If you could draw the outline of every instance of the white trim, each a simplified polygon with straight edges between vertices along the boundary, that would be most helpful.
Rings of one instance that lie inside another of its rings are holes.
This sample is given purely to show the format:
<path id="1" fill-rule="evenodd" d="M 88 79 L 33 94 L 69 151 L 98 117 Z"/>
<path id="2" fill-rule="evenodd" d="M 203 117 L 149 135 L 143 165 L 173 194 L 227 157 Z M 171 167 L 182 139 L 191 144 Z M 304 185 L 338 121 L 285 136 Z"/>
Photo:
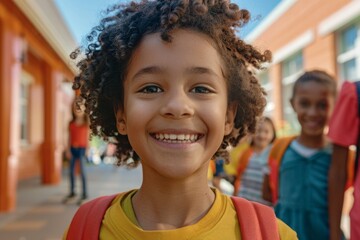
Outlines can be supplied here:
<path id="1" fill-rule="evenodd" d="M 249 43 L 253 42 L 256 38 L 257 38 L 270 26 L 279 18 L 293 6 L 298 0 L 282 0 L 270 13 L 267 17 L 263 19 L 259 25 L 245 37 L 245 41 Z"/>
<path id="2" fill-rule="evenodd" d="M 332 32 L 333 32 L 342 27 L 360 15 L 360 0 L 354 0 L 348 4 L 322 21 L 318 26 L 317 29 L 318 33 L 320 36 L 324 36 Z"/>
<path id="3" fill-rule="evenodd" d="M 355 58 L 359 55 L 360 49 L 360 48 L 357 47 L 344 53 L 338 55 L 337 58 L 338 63 L 340 63 L 341 64 L 351 60 Z"/>
<path id="4" fill-rule="evenodd" d="M 272 64 L 276 64 L 284 60 L 294 54 L 308 45 L 314 41 L 315 35 L 314 37 L 314 32 L 311 30 L 307 30 L 307 31 L 277 51 L 273 53 L 273 59 Z"/>
<path id="5" fill-rule="evenodd" d="M 19 8 L 29 19 L 48 42 L 52 46 L 55 51 L 69 68 L 75 73 L 76 72 L 74 64 L 71 60 L 69 56 L 72 51 L 78 46 L 78 44 L 66 24 L 54 1 L 55 0 L 38 0 L 32 1 L 18 0 L 14 0 L 14 2 Z"/>

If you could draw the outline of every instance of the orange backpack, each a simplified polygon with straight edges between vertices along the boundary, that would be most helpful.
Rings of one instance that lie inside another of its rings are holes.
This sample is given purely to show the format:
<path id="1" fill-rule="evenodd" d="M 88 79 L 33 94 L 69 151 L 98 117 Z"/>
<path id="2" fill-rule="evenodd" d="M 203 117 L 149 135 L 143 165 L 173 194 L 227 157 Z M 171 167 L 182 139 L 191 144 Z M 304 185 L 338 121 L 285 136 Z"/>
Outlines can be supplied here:
<path id="1" fill-rule="evenodd" d="M 241 178 L 243 174 L 246 169 L 249 162 L 251 156 L 253 152 L 253 150 L 250 146 L 246 148 L 240 156 L 239 158 L 238 165 L 236 173 L 236 178 L 234 184 L 234 194 L 232 195 L 236 196 L 239 190 L 241 182 Z"/>
<path id="2" fill-rule="evenodd" d="M 278 231 L 276 218 L 273 209 L 264 205 L 246 200 L 238 197 L 231 197 L 236 210 L 241 233 L 242 240 L 278 240 L 280 239 Z M 66 240 L 95 240 L 99 239 L 99 235 L 103 217 L 104 217 L 106 211 L 117 195 L 113 195 L 100 197 L 90 201 L 82 205 L 75 214 L 68 231 Z"/>
<path id="3" fill-rule="evenodd" d="M 271 202 L 276 203 L 278 196 L 278 190 L 279 166 L 280 168 L 282 158 L 286 150 L 290 144 L 297 136 L 289 136 L 291 137 L 286 137 L 278 139 L 275 141 L 269 154 L 269 159 L 270 175 L 268 179 L 268 183 L 264 183 L 269 185 L 267 186 L 270 187 L 271 194 Z M 347 170 L 348 174 L 347 175 L 347 180 L 345 190 L 352 186 L 354 178 L 355 151 L 349 150 Z"/>

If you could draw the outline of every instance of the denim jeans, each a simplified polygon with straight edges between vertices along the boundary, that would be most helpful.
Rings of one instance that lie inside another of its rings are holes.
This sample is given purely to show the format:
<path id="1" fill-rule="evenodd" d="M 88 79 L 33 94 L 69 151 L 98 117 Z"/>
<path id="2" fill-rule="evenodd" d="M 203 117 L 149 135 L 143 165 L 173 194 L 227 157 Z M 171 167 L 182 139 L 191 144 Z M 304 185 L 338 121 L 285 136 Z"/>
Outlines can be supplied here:
<path id="1" fill-rule="evenodd" d="M 86 148 L 79 148 L 71 147 L 71 151 L 70 168 L 70 192 L 71 194 L 75 194 L 75 165 L 77 161 L 79 162 L 82 184 L 82 196 L 85 197 L 87 196 L 86 175 L 85 177 L 85 165 L 84 167 L 85 161 L 85 154 Z"/>

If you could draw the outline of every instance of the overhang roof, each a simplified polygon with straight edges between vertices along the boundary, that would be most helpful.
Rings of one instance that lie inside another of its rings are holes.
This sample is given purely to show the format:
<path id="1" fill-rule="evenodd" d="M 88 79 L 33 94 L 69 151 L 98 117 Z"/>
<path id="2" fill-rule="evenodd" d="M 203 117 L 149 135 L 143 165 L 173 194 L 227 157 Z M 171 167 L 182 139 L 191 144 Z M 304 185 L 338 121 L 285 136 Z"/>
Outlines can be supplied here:
<path id="1" fill-rule="evenodd" d="M 69 57 L 70 54 L 78 45 L 74 37 L 67 26 L 63 17 L 54 1 L 55 0 L 14 0 L 14 2 L 19 8 L 28 18 L 60 57 L 64 62 L 74 73 L 76 72 L 74 64 Z"/>

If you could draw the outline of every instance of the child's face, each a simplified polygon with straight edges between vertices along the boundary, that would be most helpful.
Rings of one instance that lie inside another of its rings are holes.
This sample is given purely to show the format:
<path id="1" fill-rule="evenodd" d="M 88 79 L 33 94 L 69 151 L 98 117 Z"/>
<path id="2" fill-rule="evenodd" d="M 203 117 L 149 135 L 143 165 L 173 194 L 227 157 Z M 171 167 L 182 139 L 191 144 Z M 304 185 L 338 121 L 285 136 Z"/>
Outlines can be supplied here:
<path id="1" fill-rule="evenodd" d="M 224 136 L 231 132 L 235 111 L 227 109 L 227 85 L 223 75 L 221 60 L 216 50 L 206 36 L 192 31 L 176 30 L 172 33 L 173 39 L 171 43 L 162 41 L 158 33 L 146 35 L 133 54 L 124 83 L 124 111 L 117 112 L 118 129 L 121 134 L 127 134 L 131 145 L 142 160 L 143 170 L 174 178 L 186 177 L 203 169 L 206 175 L 208 162 L 219 147 Z"/>
<path id="2" fill-rule="evenodd" d="M 74 114 L 76 118 L 85 118 L 85 112 L 83 108 L 78 109 L 76 106 L 73 106 L 73 110 L 72 108 Z"/>
<path id="3" fill-rule="evenodd" d="M 291 102 L 294 110 L 297 114 L 297 117 L 302 129 L 301 130 L 301 134 L 308 136 L 319 136 L 324 134 L 324 129 L 327 124 L 334 105 L 334 97 L 331 91 L 326 85 L 318 83 L 314 81 L 310 81 L 308 82 L 299 84 L 296 89 L 295 94 Z"/>
<path id="4" fill-rule="evenodd" d="M 262 149 L 266 147 L 270 144 L 272 139 L 273 139 L 274 135 L 273 129 L 271 124 L 267 121 L 260 121 L 258 124 L 254 137 L 254 145 Z"/>

